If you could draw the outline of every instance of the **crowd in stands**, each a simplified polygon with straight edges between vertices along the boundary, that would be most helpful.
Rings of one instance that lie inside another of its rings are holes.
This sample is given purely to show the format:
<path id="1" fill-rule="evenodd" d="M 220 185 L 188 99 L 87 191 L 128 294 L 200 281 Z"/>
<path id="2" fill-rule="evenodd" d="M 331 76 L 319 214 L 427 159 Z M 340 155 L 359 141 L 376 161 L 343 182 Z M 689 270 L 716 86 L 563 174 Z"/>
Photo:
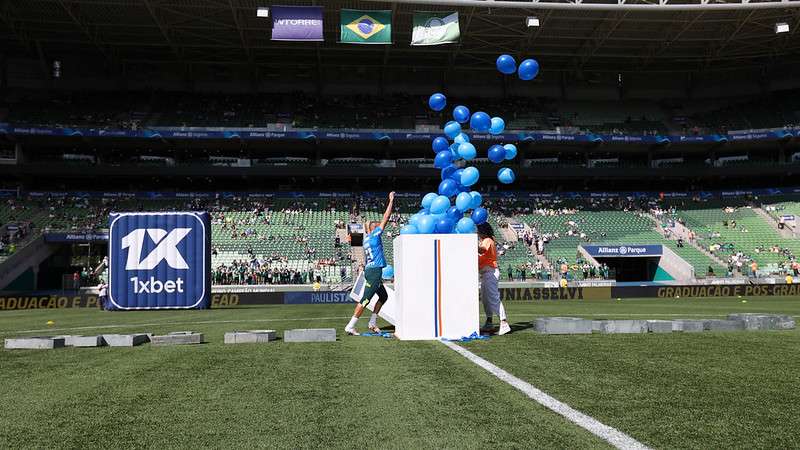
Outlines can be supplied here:
<path id="1" fill-rule="evenodd" d="M 220 260 L 213 268 L 214 282 L 218 284 L 292 284 L 349 280 L 358 270 L 358 261 L 337 232 L 346 228 L 348 223 L 376 220 L 385 206 L 383 197 L 354 195 L 350 197 L 315 198 L 277 201 L 272 198 L 219 198 L 149 201 L 126 198 L 100 199 L 57 197 L 6 200 L 2 225 L 5 231 L 0 237 L 0 255 L 12 253 L 24 239 L 44 231 L 60 230 L 79 231 L 105 228 L 109 212 L 124 210 L 206 210 L 210 212 L 215 232 L 232 242 L 239 242 L 237 256 L 230 260 Z M 516 230 L 499 239 L 498 254 L 501 259 L 503 278 L 508 280 L 591 279 L 614 278 L 607 267 L 591 265 L 574 251 L 577 243 L 608 243 L 608 230 L 593 222 L 587 212 L 611 211 L 628 213 L 628 219 L 639 218 L 647 224 L 650 216 L 661 223 L 664 239 L 676 241 L 677 247 L 692 246 L 718 260 L 727 271 L 723 273 L 710 266 L 707 275 L 720 276 L 755 276 L 769 273 L 796 274 L 800 266 L 797 259 L 798 248 L 783 241 L 756 240 L 753 248 L 747 248 L 735 238 L 737 234 L 750 235 L 749 227 L 739 222 L 737 213 L 748 206 L 741 202 L 734 207 L 696 198 L 670 202 L 660 198 L 591 197 L 570 200 L 556 195 L 546 197 L 524 197 L 509 195 L 484 199 L 484 204 L 499 228 L 510 231 L 510 223 L 515 223 Z M 292 218 L 317 213 L 333 214 L 327 229 L 328 237 L 324 243 L 310 240 L 306 226 Z M 392 215 L 385 239 L 391 240 L 408 218 L 417 209 L 418 197 L 398 198 L 396 211 Z M 717 228 L 701 229 L 684 220 L 692 208 L 721 212 L 724 218 Z M 280 252 L 257 250 L 288 242 L 295 253 L 303 254 L 299 265 Z M 567 247 L 571 246 L 574 258 L 563 253 L 553 253 L 548 250 L 563 240 Z M 759 255 L 774 255 L 775 267 L 761 267 Z M 277 219 L 283 227 L 281 234 L 270 234 L 263 225 L 275 225 Z M 212 251 L 213 258 L 220 254 L 219 242 L 215 242 Z"/>
<path id="2" fill-rule="evenodd" d="M 95 128 L 133 130 L 157 126 L 190 127 L 220 126 L 227 127 L 266 127 L 270 124 L 281 131 L 289 128 L 382 129 L 408 129 L 428 125 L 442 126 L 443 116 L 428 109 L 423 98 L 406 94 L 321 96 L 298 92 L 282 94 L 232 94 L 158 91 L 116 92 L 112 95 L 103 92 L 71 91 L 49 92 L 21 90 L 10 92 L 3 106 L 9 122 L 22 125 L 69 127 L 86 126 Z M 508 130 L 554 130 L 564 133 L 576 133 L 652 135 L 667 134 L 717 134 L 739 129 L 794 127 L 800 122 L 793 105 L 800 95 L 796 90 L 757 98 L 719 100 L 704 108 L 702 101 L 684 105 L 679 101 L 652 102 L 644 107 L 641 102 L 620 106 L 619 102 L 605 101 L 584 102 L 579 104 L 565 103 L 553 98 L 508 97 L 504 98 L 453 98 L 452 101 L 469 105 L 471 109 L 505 115 Z M 625 115 L 619 112 L 621 108 L 638 112 Z"/>

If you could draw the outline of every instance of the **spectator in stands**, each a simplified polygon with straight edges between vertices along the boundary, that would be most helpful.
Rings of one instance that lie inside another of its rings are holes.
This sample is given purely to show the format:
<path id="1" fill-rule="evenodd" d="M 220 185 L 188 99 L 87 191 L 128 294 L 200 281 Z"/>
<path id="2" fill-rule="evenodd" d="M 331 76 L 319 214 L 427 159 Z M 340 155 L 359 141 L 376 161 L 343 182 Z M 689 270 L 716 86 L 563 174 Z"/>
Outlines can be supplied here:
<path id="1" fill-rule="evenodd" d="M 508 281 L 514 281 L 514 277 L 513 268 L 509 263 L 507 270 L 507 275 Z"/>
<path id="2" fill-rule="evenodd" d="M 754 260 L 753 260 L 750 265 L 751 273 L 751 277 L 757 277 L 758 265 L 756 261 Z"/>

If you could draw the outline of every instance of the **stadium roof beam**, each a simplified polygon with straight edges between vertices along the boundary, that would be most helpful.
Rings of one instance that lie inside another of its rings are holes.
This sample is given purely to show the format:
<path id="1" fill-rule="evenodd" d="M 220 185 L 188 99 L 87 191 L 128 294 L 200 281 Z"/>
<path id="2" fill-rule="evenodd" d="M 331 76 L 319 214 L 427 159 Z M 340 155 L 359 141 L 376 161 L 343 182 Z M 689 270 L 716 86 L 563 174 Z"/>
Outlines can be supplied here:
<path id="1" fill-rule="evenodd" d="M 728 45 L 739 33 L 752 17 L 755 13 L 755 11 L 751 11 L 743 20 L 741 20 L 734 31 L 728 35 L 726 39 L 715 52 L 714 56 L 719 57 L 722 53 L 722 52 Z"/>
<path id="2" fill-rule="evenodd" d="M 552 13 L 552 10 L 548 10 L 543 16 L 539 18 L 540 22 L 540 26 L 536 27 L 528 27 L 527 32 L 527 37 L 521 41 L 520 49 L 515 53 L 518 59 L 522 57 L 524 52 L 536 39 L 542 32 L 548 19 Z M 532 28 L 535 30 L 534 32 Z M 624 1 L 626 0 L 619 0 Z"/>
<path id="3" fill-rule="evenodd" d="M 34 52 L 31 43 L 32 40 L 28 34 L 20 27 L 16 25 L 16 15 L 11 11 L 12 9 L 13 2 L 7 1 L 3 4 L 3 9 L 0 13 L 0 19 L 10 29 L 12 33 L 26 49 L 29 52 Z"/>
<path id="4" fill-rule="evenodd" d="M 57 0 L 57 2 L 65 11 L 73 22 L 89 40 L 103 55 L 109 62 L 113 62 L 114 58 L 110 51 L 101 43 L 97 37 L 96 33 L 92 33 L 88 25 L 79 16 L 77 10 L 76 12 L 77 5 L 69 5 L 63 0 Z"/>
<path id="5" fill-rule="evenodd" d="M 459 41 L 455 49 L 451 54 L 449 67 L 448 69 L 448 73 L 454 69 L 456 60 L 459 54 L 463 44 L 464 40 L 459 40 Z M 463 33 L 466 35 L 468 31 L 474 15 L 477 8 L 473 7 L 470 11 L 464 24 Z"/>
<path id="6" fill-rule="evenodd" d="M 162 35 L 174 54 L 179 60 L 183 59 L 182 55 L 179 49 L 171 38 L 168 30 L 166 26 L 158 15 L 150 0 L 143 0 L 143 4 L 144 4 L 154 22 L 159 29 Z"/>
<path id="7" fill-rule="evenodd" d="M 239 13 L 234 5 L 234 0 L 229 0 L 229 3 L 232 15 L 237 28 L 241 43 L 244 51 L 249 62 L 252 63 L 253 59 L 252 53 L 249 47 L 246 39 L 245 32 L 241 24 Z"/>
<path id="8" fill-rule="evenodd" d="M 497 0 L 388 0 L 393 3 L 463 7 L 541 9 L 611 11 L 648 11 L 652 12 L 661 11 L 689 11 L 779 9 L 800 8 L 800 0 L 766 0 L 755 2 L 740 0 L 731 1 L 721 0 L 712 3 L 708 0 L 690 0 L 694 3 L 671 4 L 666 2 L 650 3 L 640 3 L 622 2 L 618 0 L 601 0 L 591 3 L 584 3 L 580 0 L 535 0 L 531 1 Z M 368 2 L 375 2 L 386 3 L 387 0 L 364 0 Z"/>
<path id="9" fill-rule="evenodd" d="M 588 39 L 586 43 L 592 45 L 580 57 L 577 66 L 579 70 L 583 68 L 590 59 L 595 55 L 597 51 L 605 42 L 613 34 L 628 15 L 629 11 L 623 11 L 618 14 L 615 21 L 611 25 L 610 29 L 597 38 L 593 37 Z"/>

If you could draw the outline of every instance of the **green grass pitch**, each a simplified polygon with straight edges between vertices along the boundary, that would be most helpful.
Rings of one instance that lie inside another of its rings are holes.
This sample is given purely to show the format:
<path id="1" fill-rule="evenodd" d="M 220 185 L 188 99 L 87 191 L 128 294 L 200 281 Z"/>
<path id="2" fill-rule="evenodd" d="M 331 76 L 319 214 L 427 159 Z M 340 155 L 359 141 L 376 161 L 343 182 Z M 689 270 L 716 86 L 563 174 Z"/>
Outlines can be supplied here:
<path id="1" fill-rule="evenodd" d="M 352 310 L 352 305 L 243 307 L 200 311 L 106 312 L 91 309 L 0 311 L 0 338 L 21 335 L 202 331 L 209 343 L 196 346 L 80 349 L 69 348 L 50 351 L 0 351 L 0 448 L 260 447 L 273 448 L 603 448 L 608 444 L 534 402 L 438 342 L 402 342 L 390 339 L 342 336 L 341 330 Z M 768 312 L 800 316 L 800 297 L 763 298 L 668 299 L 508 302 L 507 307 L 515 332 L 463 346 L 575 408 L 654 448 L 800 448 L 800 331 L 685 334 L 541 336 L 525 328 L 535 316 L 576 316 L 602 318 L 714 318 L 737 312 Z M 222 342 L 224 332 L 239 329 L 284 329 L 308 327 L 335 327 L 340 336 L 338 343 L 296 344 L 281 342 L 226 346 Z"/>

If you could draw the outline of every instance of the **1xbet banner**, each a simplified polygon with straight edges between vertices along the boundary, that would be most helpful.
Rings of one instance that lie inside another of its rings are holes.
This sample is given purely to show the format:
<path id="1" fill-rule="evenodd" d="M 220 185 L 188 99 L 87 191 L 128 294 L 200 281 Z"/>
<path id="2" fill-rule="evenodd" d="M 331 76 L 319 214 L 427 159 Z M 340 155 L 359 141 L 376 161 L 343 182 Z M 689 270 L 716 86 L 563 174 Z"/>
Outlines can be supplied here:
<path id="1" fill-rule="evenodd" d="M 132 310 L 137 309 L 179 309 L 208 308 L 211 289 L 210 221 L 208 213 L 186 212 L 167 212 L 163 213 L 120 213 L 110 215 L 109 238 L 109 280 L 108 297 L 110 309 Z"/>

